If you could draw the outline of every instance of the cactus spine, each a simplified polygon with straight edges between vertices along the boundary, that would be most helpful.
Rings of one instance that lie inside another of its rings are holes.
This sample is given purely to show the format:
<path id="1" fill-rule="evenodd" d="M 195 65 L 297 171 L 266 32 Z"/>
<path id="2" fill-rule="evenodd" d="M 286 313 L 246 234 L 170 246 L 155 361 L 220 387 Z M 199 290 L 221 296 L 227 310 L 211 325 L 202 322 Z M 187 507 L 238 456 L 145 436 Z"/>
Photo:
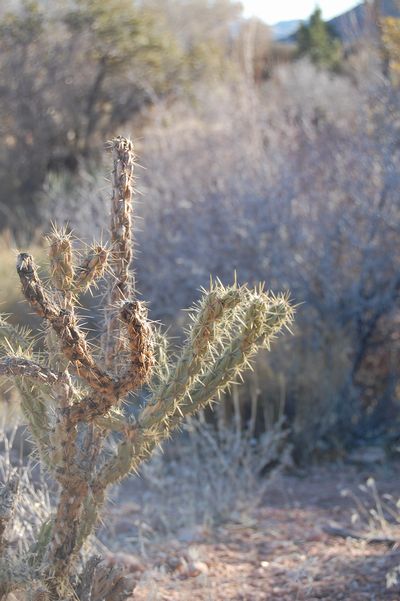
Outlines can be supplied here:
<path id="1" fill-rule="evenodd" d="M 13 558 L 3 535 L 3 521 L 12 519 L 12 497 L 18 490 L 11 482 L 0 494 L 0 594 L 22 588 L 35 598 L 70 599 L 77 597 L 93 601 L 115 593 L 107 598 L 123 599 L 131 593 L 130 581 L 95 558 L 78 569 L 79 551 L 96 524 L 109 487 L 139 468 L 141 463 L 185 418 L 214 401 L 246 368 L 259 347 L 267 347 L 280 330 L 291 323 L 294 312 L 285 295 L 273 296 L 260 287 L 253 289 L 235 284 L 226 288 L 217 280 L 204 290 L 200 303 L 193 308 L 186 341 L 174 364 L 169 356 L 166 338 L 150 323 L 145 303 L 136 300 L 132 270 L 132 227 L 135 157 L 132 142 L 120 137 L 112 141 L 114 162 L 111 207 L 110 248 L 95 244 L 79 258 L 72 235 L 55 227 L 49 237 L 50 283 L 44 286 L 32 257 L 24 252 L 18 256 L 17 269 L 25 299 L 46 324 L 47 353 L 37 355 L 23 333 L 19 334 L 2 318 L 0 322 L 0 334 L 7 338 L 7 352 L 0 361 L 0 376 L 12 377 L 21 394 L 23 410 L 42 460 L 59 486 L 58 502 L 50 522 L 44 522 L 38 541 L 28 558 Z M 76 309 L 80 293 L 89 289 L 104 275 L 107 280 L 108 291 L 106 300 L 104 329 L 99 346 L 88 342 L 86 333 L 80 324 Z M 134 421 L 124 414 L 120 404 L 128 394 L 146 386 L 149 395 Z M 111 435 L 119 440 L 115 454 L 110 456 L 104 444 Z"/>

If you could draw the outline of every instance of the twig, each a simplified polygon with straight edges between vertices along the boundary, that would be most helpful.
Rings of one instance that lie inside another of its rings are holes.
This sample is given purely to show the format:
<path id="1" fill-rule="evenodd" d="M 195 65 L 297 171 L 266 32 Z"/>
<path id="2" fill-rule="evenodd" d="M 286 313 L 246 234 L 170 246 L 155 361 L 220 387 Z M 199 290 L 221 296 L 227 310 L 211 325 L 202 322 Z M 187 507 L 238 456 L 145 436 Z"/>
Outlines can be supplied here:
<path id="1" fill-rule="evenodd" d="M 334 526 L 327 525 L 322 528 L 325 533 L 329 535 L 344 538 L 350 538 L 356 540 L 361 540 L 366 542 L 369 544 L 385 544 L 389 546 L 392 546 L 400 542 L 393 538 L 381 536 L 369 536 L 360 534 L 350 529 Z"/>

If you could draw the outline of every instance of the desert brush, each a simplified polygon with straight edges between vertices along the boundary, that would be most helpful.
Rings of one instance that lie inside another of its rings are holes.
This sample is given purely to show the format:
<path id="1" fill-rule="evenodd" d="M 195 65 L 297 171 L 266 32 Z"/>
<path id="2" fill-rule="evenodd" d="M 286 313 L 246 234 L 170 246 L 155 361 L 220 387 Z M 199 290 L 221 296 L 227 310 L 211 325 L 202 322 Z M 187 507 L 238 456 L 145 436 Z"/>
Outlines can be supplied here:
<path id="1" fill-rule="evenodd" d="M 159 327 L 150 321 L 145 303 L 137 298 L 132 267 L 132 236 L 135 154 L 131 140 L 119 137 L 111 142 L 114 163 L 112 179 L 111 221 L 108 245 L 97 244 L 79 251 L 77 242 L 67 230 L 55 227 L 47 237 L 50 263 L 48 282 L 43 281 L 31 255 L 20 252 L 17 261 L 17 270 L 24 296 L 30 307 L 44 322 L 45 350 L 39 351 L 29 332 L 14 327 L 4 318 L 0 318 L 0 335 L 3 351 L 0 361 L 0 376 L 11 378 L 20 392 L 23 413 L 42 464 L 58 485 L 58 497 L 54 512 L 42 525 L 37 540 L 26 555 L 19 555 L 7 541 L 7 530 L 12 527 L 13 509 L 18 501 L 18 482 L 13 478 L 0 489 L 0 597 L 18 591 L 31 600 L 70 599 L 120 601 L 132 594 L 133 582 L 116 567 L 110 567 L 97 556 L 83 562 L 81 550 L 96 526 L 109 488 L 139 468 L 141 462 L 189 416 L 216 400 L 249 366 L 258 348 L 268 346 L 282 328 L 290 326 L 294 312 L 285 294 L 275 296 L 259 286 L 253 289 L 237 284 L 225 287 L 219 280 L 211 281 L 209 290 L 203 290 L 201 300 L 192 308 L 184 346 L 178 354 L 170 353 L 167 339 Z M 89 338 L 78 314 L 80 295 L 99 283 L 100 278 L 105 279 L 103 334 L 96 341 Z M 125 407 L 128 399 L 137 405 L 136 418 Z"/>

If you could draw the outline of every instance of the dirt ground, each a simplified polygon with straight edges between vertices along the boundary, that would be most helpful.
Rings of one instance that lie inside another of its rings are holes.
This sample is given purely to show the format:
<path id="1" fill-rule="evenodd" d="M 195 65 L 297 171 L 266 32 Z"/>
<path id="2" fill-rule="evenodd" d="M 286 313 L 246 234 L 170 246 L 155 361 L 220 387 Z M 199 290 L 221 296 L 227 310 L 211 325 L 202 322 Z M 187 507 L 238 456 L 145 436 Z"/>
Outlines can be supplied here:
<path id="1" fill-rule="evenodd" d="M 343 494 L 342 490 L 351 490 L 361 501 L 365 495 L 359 488 L 371 475 L 375 479 L 381 500 L 387 494 L 398 495 L 399 464 L 377 466 L 333 465 L 312 468 L 306 473 L 280 476 L 272 482 L 259 508 L 234 514 L 230 522 L 211 527 L 194 525 L 167 536 L 160 536 L 139 520 L 144 510 L 135 499 L 136 482 L 129 481 L 120 491 L 119 502 L 109 509 L 107 533 L 102 541 L 114 540 L 110 560 L 123 563 L 137 576 L 138 582 L 133 598 L 137 601 L 215 601 L 223 600 L 242 601 L 296 601 L 321 599 L 355 601 L 400 601 L 400 585 L 388 586 L 388 573 L 400 564 L 400 548 L 395 543 L 358 540 L 344 536 L 335 536 L 325 530 L 327 526 L 346 528 L 367 537 L 377 535 L 400 540 L 400 527 L 389 525 L 386 531 L 379 530 L 374 534 L 364 518 L 358 525 L 350 521 L 357 505 L 355 500 Z M 377 501 L 368 497 L 373 509 Z"/>

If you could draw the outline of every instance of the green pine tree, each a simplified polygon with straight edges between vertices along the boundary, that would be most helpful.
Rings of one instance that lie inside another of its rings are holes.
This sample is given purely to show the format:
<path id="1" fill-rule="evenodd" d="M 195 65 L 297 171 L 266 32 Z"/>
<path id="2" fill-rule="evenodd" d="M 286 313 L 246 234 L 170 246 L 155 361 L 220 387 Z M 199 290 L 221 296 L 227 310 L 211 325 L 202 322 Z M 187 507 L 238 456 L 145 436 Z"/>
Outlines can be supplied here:
<path id="1" fill-rule="evenodd" d="M 322 18 L 322 13 L 320 8 L 316 8 L 314 12 L 311 16 L 308 24 L 302 24 L 297 33 L 298 56 L 308 56 L 313 63 L 319 66 L 330 69 L 337 70 L 340 66 L 342 55 L 342 46 L 340 41 L 326 22 Z"/>

